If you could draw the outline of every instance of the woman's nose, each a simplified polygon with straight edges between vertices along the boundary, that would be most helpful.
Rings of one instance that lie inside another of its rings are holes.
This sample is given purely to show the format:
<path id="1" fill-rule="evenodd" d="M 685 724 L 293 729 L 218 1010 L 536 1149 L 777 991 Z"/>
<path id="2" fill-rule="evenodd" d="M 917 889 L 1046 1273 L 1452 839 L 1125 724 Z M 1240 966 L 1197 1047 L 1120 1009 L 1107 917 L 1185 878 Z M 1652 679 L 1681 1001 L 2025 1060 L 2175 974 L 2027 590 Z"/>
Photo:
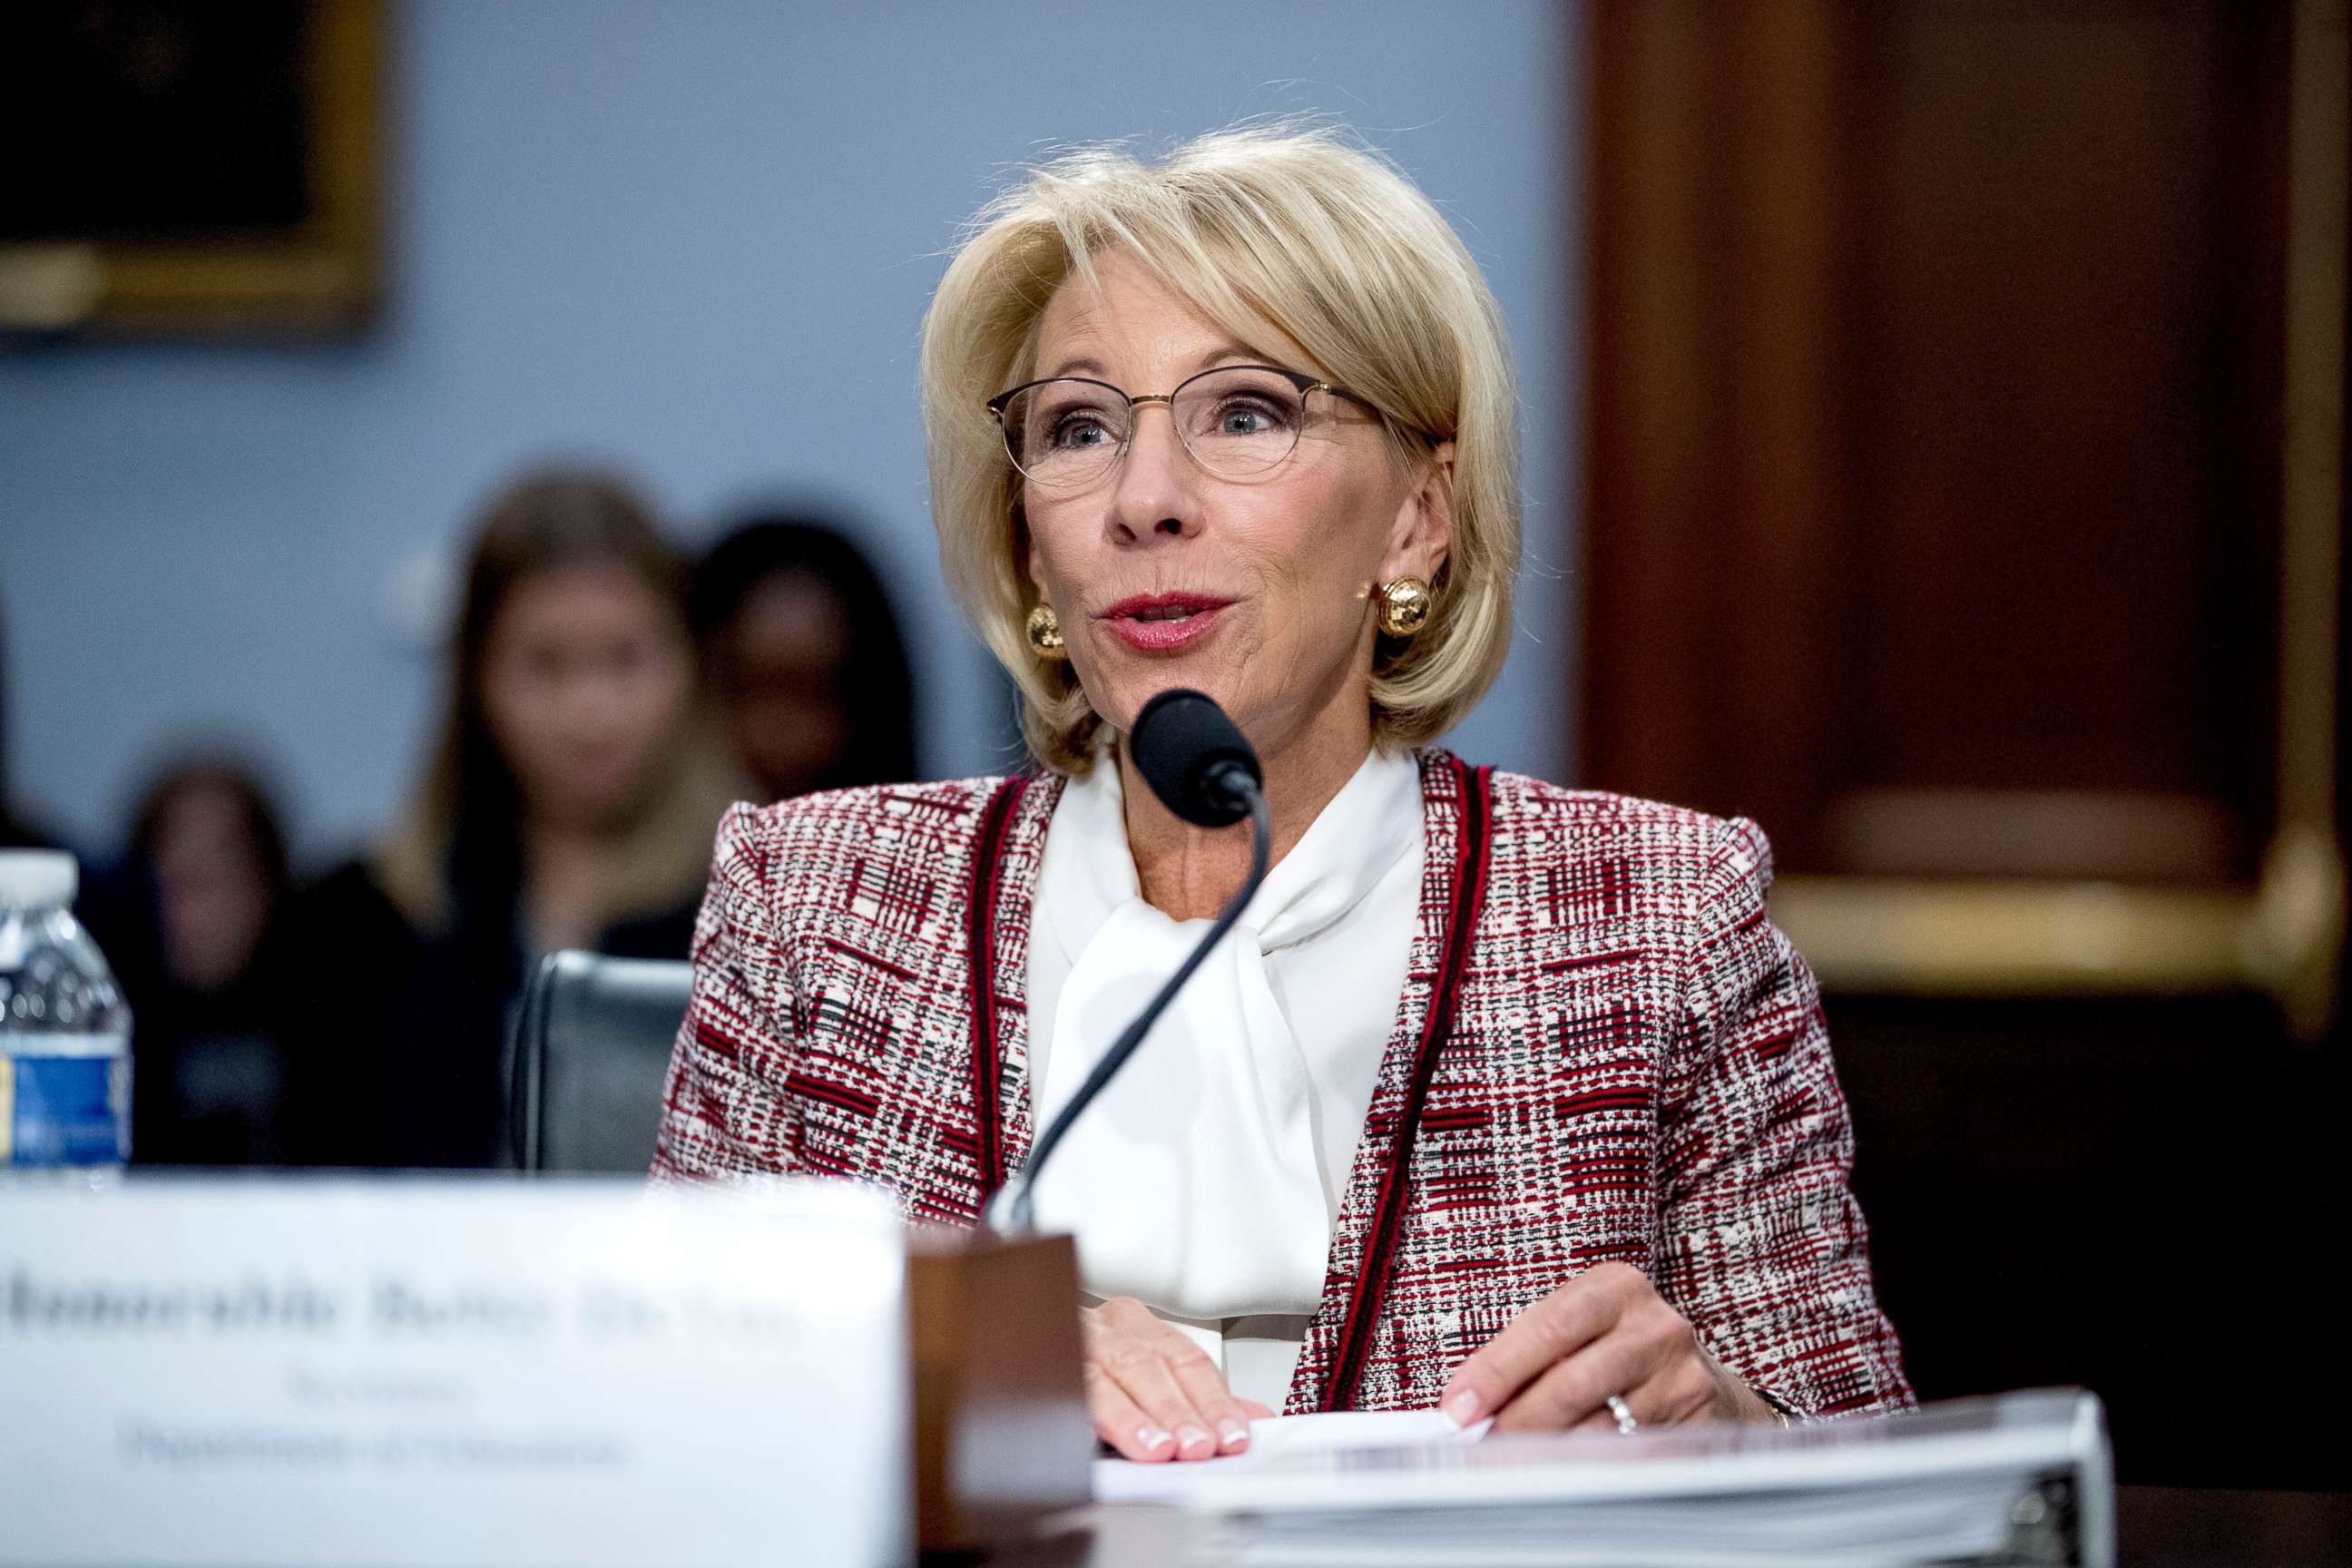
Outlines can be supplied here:
<path id="1" fill-rule="evenodd" d="M 1127 450 L 1115 479 L 1108 523 L 1121 542 L 1134 543 L 1188 537 L 1199 531 L 1202 517 L 1199 469 L 1182 446 L 1165 404 L 1146 404 L 1136 408 Z"/>

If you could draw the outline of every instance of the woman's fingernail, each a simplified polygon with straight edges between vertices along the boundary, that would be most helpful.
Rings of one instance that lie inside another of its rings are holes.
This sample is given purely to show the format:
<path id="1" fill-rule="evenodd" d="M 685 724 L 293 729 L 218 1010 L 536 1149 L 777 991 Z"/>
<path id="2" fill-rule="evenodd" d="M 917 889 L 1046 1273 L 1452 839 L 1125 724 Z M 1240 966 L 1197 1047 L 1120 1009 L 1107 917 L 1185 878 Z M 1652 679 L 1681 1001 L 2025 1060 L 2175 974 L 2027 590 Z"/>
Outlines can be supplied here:
<path id="1" fill-rule="evenodd" d="M 1479 1403 L 1476 1394 L 1469 1389 L 1464 1389 L 1446 1396 L 1441 1405 L 1441 1413 L 1457 1428 L 1466 1428 L 1477 1418 Z"/>
<path id="2" fill-rule="evenodd" d="M 1214 1444 L 1208 1431 L 1197 1426 L 1188 1425 L 1177 1429 L 1176 1441 L 1180 1452 L 1213 1447 Z"/>
<path id="3" fill-rule="evenodd" d="M 1234 1449 L 1246 1446 L 1249 1440 L 1249 1431 L 1246 1424 L 1237 1419 L 1229 1417 L 1220 1423 L 1220 1431 L 1223 1446 L 1229 1449 Z"/>
<path id="4" fill-rule="evenodd" d="M 1137 1431 L 1137 1442 L 1146 1452 L 1153 1452 L 1174 1445 L 1175 1440 L 1171 1434 L 1166 1430 L 1153 1426 L 1143 1426 Z"/>

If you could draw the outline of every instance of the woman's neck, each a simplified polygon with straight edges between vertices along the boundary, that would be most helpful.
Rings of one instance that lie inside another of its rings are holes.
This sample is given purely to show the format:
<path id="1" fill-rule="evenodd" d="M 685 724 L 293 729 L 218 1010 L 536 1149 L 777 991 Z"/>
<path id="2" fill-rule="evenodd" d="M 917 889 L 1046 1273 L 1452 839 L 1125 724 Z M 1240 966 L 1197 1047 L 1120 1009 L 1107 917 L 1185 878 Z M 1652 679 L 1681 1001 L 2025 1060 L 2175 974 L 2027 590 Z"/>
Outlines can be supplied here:
<path id="1" fill-rule="evenodd" d="M 534 949 L 540 952 L 593 946 L 601 933 L 611 844 L 608 836 L 569 825 L 526 821 L 522 826 L 523 873 L 519 909 Z"/>
<path id="2" fill-rule="evenodd" d="M 1202 829 L 1181 821 L 1163 805 L 1143 780 L 1121 744 L 1115 752 L 1120 773 L 1128 838 L 1144 901 L 1178 921 L 1213 917 L 1246 879 L 1251 858 L 1247 828 Z M 1342 710 L 1280 750 L 1260 752 L 1273 829 L 1269 865 L 1279 864 L 1359 769 L 1370 750 L 1370 714 L 1360 704 L 1351 704 L 1353 723 Z"/>

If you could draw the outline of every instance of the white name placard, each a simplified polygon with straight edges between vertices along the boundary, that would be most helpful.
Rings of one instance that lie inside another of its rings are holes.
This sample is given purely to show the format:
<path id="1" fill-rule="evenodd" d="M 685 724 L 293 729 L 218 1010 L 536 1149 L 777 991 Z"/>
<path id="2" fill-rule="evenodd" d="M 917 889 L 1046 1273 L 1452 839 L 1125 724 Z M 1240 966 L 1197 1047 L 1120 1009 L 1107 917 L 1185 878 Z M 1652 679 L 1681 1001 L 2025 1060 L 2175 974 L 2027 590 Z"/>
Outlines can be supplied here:
<path id="1" fill-rule="evenodd" d="M 638 1182 L 138 1179 L 110 1192 L 0 1188 L 0 1564 L 289 1568 L 480 1568 L 492 1564 L 878 1564 L 912 1557 L 904 1239 L 886 1202 L 841 1185 L 649 1190 Z"/>

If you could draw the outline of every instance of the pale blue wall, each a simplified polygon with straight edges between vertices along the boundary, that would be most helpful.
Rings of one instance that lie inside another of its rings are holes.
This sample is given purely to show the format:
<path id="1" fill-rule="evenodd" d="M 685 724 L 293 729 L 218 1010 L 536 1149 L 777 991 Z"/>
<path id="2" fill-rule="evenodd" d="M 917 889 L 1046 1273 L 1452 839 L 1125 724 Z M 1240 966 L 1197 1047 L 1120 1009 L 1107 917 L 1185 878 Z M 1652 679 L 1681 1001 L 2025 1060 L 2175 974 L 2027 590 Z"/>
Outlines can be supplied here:
<path id="1" fill-rule="evenodd" d="M 1567 211 L 1576 149 L 1573 15 L 1544 0 L 1424 3 L 753 5 L 416 1 L 396 21 L 394 301 L 374 331 L 344 346 L 77 348 L 0 357 L 0 604 L 5 604 L 18 796 L 93 848 L 110 848 L 142 765 L 164 735 L 226 723 L 266 739 L 284 762 L 309 845 L 325 847 L 380 822 L 407 785 L 438 672 L 415 643 L 404 590 L 502 473 L 550 453 L 607 456 L 636 470 L 690 531 L 735 500 L 780 489 L 824 492 L 859 507 L 919 645 L 926 769 L 944 776 L 1003 764 L 992 687 L 934 576 L 914 386 L 917 321 L 955 227 L 1016 163 L 1050 140 L 1179 136 L 1265 111 L 1330 110 L 1381 142 L 1447 210 L 1487 269 L 1513 325 L 1525 378 L 1530 558 L 1517 646 L 1503 683 L 1457 738 L 1476 757 L 1557 775 L 1569 746 L 1564 563 L 1571 558 L 1579 261 Z"/>

